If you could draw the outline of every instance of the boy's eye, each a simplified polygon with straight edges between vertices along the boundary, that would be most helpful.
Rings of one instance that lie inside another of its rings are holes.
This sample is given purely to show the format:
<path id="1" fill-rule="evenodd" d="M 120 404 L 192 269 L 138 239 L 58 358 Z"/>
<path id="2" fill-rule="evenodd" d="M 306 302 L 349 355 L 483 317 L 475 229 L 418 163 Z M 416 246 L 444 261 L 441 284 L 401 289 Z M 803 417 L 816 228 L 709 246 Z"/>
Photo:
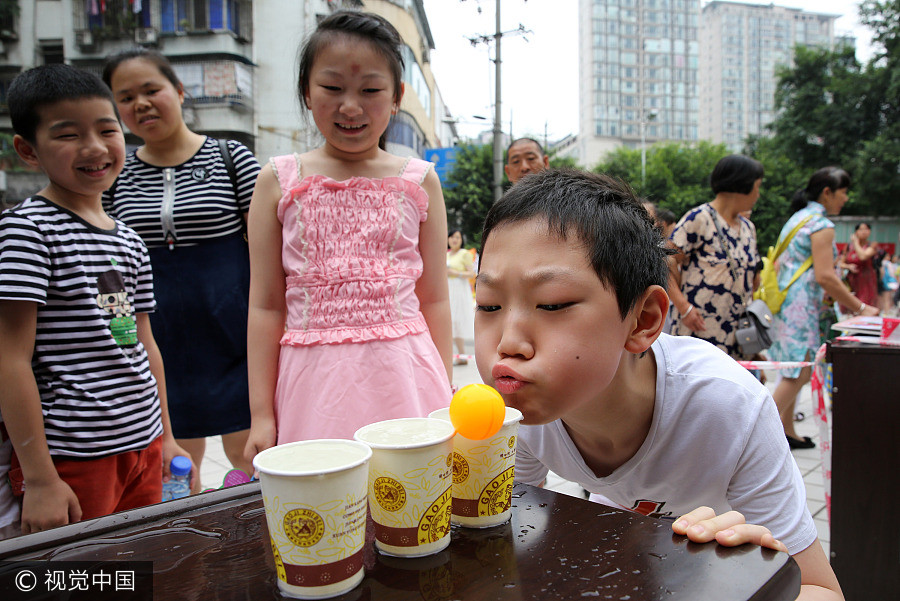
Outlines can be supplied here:
<path id="1" fill-rule="evenodd" d="M 337 86 L 323 85 L 321 87 L 326 90 L 331 91 L 339 91 L 341 87 Z"/>
<path id="2" fill-rule="evenodd" d="M 494 312 L 500 310 L 501 307 L 496 305 L 482 305 L 478 304 L 480 305 L 476 305 L 476 311 L 485 312 Z"/>
<path id="3" fill-rule="evenodd" d="M 565 302 L 567 303 L 547 304 L 540 304 L 536 306 L 540 309 L 547 311 L 557 311 L 565 309 L 570 307 L 576 303 L 572 302 Z"/>
<path id="4" fill-rule="evenodd" d="M 382 91 L 381 89 L 373 88 L 367 88 L 363 90 L 365 93 L 372 94 Z"/>

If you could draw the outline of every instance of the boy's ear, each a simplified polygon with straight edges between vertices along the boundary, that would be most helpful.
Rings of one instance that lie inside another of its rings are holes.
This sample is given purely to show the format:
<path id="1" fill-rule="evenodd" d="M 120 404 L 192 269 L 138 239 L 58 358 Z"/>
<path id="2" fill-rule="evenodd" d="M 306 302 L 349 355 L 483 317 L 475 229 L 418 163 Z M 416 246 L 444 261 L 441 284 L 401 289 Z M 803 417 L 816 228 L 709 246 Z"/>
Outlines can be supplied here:
<path id="1" fill-rule="evenodd" d="M 658 337 L 664 326 L 669 304 L 669 299 L 664 289 L 657 285 L 651 285 L 639 299 L 631 313 L 632 329 L 626 341 L 625 348 L 628 352 L 638 354 L 647 350 Z"/>
<path id="2" fill-rule="evenodd" d="M 27 141 L 21 135 L 15 134 L 13 140 L 13 146 L 20 158 L 30 166 L 35 167 L 40 167 L 40 162 L 37 156 L 35 145 Z"/>

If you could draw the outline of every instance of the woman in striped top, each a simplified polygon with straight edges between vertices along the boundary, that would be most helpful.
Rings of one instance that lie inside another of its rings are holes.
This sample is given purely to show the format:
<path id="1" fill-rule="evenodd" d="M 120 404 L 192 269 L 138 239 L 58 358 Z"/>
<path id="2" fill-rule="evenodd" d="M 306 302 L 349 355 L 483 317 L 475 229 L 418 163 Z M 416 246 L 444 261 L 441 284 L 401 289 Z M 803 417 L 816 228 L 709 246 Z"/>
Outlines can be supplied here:
<path id="1" fill-rule="evenodd" d="M 127 156 L 122 174 L 104 199 L 106 209 L 138 232 L 150 250 L 158 308 L 151 322 L 166 365 L 166 381 L 172 425 L 177 440 L 192 456 L 198 472 L 205 449 L 205 436 L 221 435 L 227 457 L 235 467 L 252 474 L 252 466 L 242 457 L 250 423 L 247 376 L 246 332 L 249 283 L 249 259 L 245 235 L 245 221 L 259 165 L 249 149 L 235 141 L 222 142 L 190 131 L 183 119 L 184 88 L 167 59 L 155 52 L 136 48 L 108 59 L 102 77 L 112 90 L 123 121 L 145 144 Z M 196 477 L 195 492 L 200 489 L 200 477 Z"/>

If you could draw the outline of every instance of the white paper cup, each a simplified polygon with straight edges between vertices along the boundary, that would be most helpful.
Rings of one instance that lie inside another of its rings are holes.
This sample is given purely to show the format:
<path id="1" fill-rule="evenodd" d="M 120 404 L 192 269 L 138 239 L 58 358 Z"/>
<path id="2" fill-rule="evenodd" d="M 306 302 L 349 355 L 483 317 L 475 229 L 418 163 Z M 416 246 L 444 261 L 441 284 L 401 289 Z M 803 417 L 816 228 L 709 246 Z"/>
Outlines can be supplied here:
<path id="1" fill-rule="evenodd" d="M 511 498 L 514 476 L 515 456 L 518 424 L 524 416 L 516 408 L 506 407 L 503 425 L 495 435 L 485 440 L 471 440 L 457 433 L 453 440 L 453 480 L 452 523 L 471 528 L 486 528 L 505 523 L 511 517 Z M 449 421 L 449 407 L 431 412 L 430 417 Z"/>
<path id="2" fill-rule="evenodd" d="M 273 447 L 258 454 L 252 463 L 260 475 L 261 487 L 277 573 L 277 583 L 282 595 L 303 599 L 319 599 L 337 596 L 354 588 L 364 578 L 363 557 L 367 511 L 367 487 L 368 463 L 372 454 L 370 447 L 355 441 L 335 439 L 301 441 Z"/>
<path id="3" fill-rule="evenodd" d="M 374 524 L 376 549 L 385 554 L 406 557 L 416 557 L 429 555 L 445 549 L 450 541 L 450 526 L 453 436 L 453 426 L 447 422 L 429 418 L 403 418 L 373 423 L 357 430 L 353 438 L 369 445 L 374 450 L 369 469 L 369 505 Z"/>

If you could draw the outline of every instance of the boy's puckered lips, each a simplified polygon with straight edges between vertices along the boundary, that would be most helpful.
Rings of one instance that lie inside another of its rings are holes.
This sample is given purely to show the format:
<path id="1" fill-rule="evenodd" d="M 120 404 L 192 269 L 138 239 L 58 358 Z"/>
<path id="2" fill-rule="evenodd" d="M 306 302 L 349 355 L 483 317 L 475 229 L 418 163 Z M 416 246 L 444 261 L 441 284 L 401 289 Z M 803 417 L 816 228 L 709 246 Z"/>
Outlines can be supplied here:
<path id="1" fill-rule="evenodd" d="M 493 367 L 491 374 L 494 382 L 494 387 L 502 394 L 512 394 L 519 391 L 524 386 L 528 383 L 525 379 L 514 370 L 507 366 L 502 364 L 498 364 Z"/>

